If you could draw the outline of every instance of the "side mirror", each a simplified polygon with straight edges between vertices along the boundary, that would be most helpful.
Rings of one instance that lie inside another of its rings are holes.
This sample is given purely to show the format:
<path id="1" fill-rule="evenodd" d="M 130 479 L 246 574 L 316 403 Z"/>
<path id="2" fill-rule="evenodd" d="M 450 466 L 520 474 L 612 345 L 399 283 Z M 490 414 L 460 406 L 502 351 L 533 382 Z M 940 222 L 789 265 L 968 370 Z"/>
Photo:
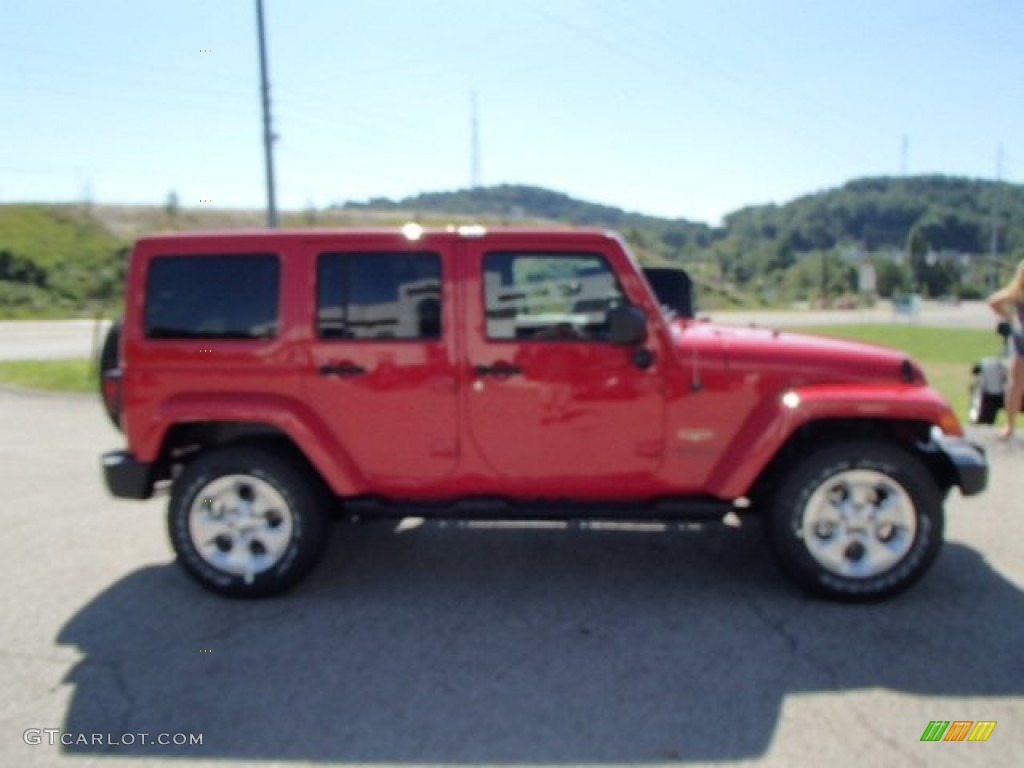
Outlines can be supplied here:
<path id="1" fill-rule="evenodd" d="M 611 343 L 620 346 L 631 346 L 643 343 L 647 337 L 647 317 L 643 310 L 631 305 L 623 305 L 610 310 L 608 314 L 609 333 L 608 338 Z"/>
<path id="2" fill-rule="evenodd" d="M 675 311 L 678 316 L 693 319 L 696 310 L 692 280 L 684 270 L 673 268 L 647 267 L 642 270 L 648 282 L 660 304 Z"/>
<path id="3" fill-rule="evenodd" d="M 1012 331 L 1010 323 L 1006 321 L 1002 321 L 998 323 L 996 330 L 997 334 L 1001 336 L 1005 340 L 1010 336 Z"/>

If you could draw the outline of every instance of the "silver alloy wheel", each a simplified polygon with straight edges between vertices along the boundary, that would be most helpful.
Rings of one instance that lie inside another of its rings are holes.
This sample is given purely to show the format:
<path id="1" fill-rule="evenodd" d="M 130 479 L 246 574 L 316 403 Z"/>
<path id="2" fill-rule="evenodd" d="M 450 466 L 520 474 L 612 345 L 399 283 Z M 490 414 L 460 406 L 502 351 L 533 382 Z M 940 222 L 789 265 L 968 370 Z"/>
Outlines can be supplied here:
<path id="1" fill-rule="evenodd" d="M 251 580 L 253 576 L 271 568 L 281 559 L 291 542 L 294 528 L 293 512 L 280 492 L 267 481 L 253 475 L 234 474 L 221 476 L 204 486 L 194 498 L 188 514 L 189 534 L 197 552 L 210 565 L 224 572 Z"/>
<path id="2" fill-rule="evenodd" d="M 799 535 L 811 556 L 823 567 L 837 576 L 854 579 L 866 579 L 879 575 L 899 563 L 910 552 L 917 530 L 917 513 L 909 493 L 890 476 L 874 470 L 859 469 L 841 472 L 829 478 L 811 496 L 804 510 Z"/>

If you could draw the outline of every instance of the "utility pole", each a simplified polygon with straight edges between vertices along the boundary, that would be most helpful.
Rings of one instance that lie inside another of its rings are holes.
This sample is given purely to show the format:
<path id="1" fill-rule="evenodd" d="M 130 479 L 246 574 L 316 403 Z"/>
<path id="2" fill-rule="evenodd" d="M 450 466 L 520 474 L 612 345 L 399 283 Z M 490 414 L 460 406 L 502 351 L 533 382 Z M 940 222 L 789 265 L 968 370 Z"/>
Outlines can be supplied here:
<path id="1" fill-rule="evenodd" d="M 262 0 L 256 0 L 261 78 L 261 92 L 263 123 L 263 133 L 267 194 L 267 223 L 269 228 L 276 228 L 278 224 L 278 214 L 276 206 L 273 155 L 273 143 L 275 138 L 272 129 L 265 32 L 263 6 Z"/>

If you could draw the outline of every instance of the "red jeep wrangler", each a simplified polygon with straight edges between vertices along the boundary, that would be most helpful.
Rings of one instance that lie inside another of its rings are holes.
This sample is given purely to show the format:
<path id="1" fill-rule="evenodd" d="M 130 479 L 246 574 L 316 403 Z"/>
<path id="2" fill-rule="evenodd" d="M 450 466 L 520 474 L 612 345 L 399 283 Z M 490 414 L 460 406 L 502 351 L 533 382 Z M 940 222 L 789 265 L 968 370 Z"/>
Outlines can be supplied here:
<path id="1" fill-rule="evenodd" d="M 944 496 L 956 485 L 965 496 L 984 490 L 988 471 L 983 451 L 967 441 L 951 407 L 927 385 L 919 365 L 894 350 L 767 330 L 726 328 L 693 320 L 686 273 L 641 270 L 619 236 L 597 231 L 451 229 L 427 232 L 412 224 L 401 231 L 304 231 L 165 235 L 140 240 L 132 256 L 116 362 L 104 375 L 104 396 L 127 438 L 128 450 L 106 453 L 101 460 L 112 495 L 140 500 L 169 485 L 169 535 L 182 566 L 205 587 L 231 595 L 266 595 L 292 586 L 310 570 L 323 551 L 333 510 L 359 516 L 521 520 L 721 520 L 732 511 L 758 514 L 783 571 L 811 593 L 844 600 L 880 599 L 910 586 L 928 569 L 942 546 Z"/>

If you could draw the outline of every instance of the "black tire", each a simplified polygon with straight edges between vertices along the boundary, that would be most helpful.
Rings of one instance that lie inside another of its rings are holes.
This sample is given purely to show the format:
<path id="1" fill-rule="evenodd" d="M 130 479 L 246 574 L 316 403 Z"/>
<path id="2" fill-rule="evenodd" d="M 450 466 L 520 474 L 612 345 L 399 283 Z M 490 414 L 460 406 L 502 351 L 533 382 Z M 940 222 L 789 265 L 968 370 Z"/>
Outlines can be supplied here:
<path id="1" fill-rule="evenodd" d="M 986 425 L 994 424 L 997 416 L 1003 405 L 1004 397 L 1000 394 L 992 394 L 983 392 L 979 381 L 975 379 L 969 384 L 969 401 L 968 416 L 969 422 L 973 424 Z"/>
<path id="2" fill-rule="evenodd" d="M 195 458 L 174 482 L 168 512 L 168 531 L 179 562 L 202 586 L 217 593 L 239 597 L 261 597 L 281 593 L 294 586 L 316 565 L 324 550 L 329 531 L 328 505 L 317 479 L 294 462 L 272 451 L 239 445 L 215 450 Z M 245 518 L 246 512 L 262 508 L 262 513 Z"/>
<path id="3" fill-rule="evenodd" d="M 108 330 L 100 351 L 97 368 L 98 382 L 98 388 L 105 412 L 115 428 L 121 431 L 119 404 L 108 398 L 104 387 L 106 373 L 119 368 L 119 349 L 122 321 L 119 319 L 114 321 Z"/>
<path id="4" fill-rule="evenodd" d="M 766 525 L 770 546 L 782 570 L 801 588 L 816 596 L 846 602 L 878 601 L 905 590 L 921 578 L 934 561 L 942 546 L 944 518 L 942 496 L 929 472 L 916 457 L 898 447 L 882 442 L 864 440 L 826 446 L 801 460 L 782 481 L 768 509 Z M 864 493 L 871 503 L 861 503 L 863 518 L 856 520 L 858 503 L 843 504 Z"/>

